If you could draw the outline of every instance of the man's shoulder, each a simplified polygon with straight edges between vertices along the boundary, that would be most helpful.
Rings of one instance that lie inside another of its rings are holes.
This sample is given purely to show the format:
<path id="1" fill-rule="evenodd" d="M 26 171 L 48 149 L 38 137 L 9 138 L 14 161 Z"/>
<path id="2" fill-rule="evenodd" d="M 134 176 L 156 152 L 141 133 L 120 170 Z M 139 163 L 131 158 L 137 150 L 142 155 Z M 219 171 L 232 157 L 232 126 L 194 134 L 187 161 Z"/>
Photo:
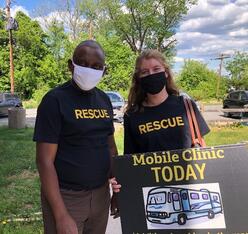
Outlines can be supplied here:
<path id="1" fill-rule="evenodd" d="M 110 100 L 107 94 L 102 90 L 96 87 L 95 90 L 96 93 L 99 97 L 107 100 L 110 101 Z"/>
<path id="2" fill-rule="evenodd" d="M 72 82 L 68 81 L 64 83 L 55 87 L 48 91 L 44 97 L 49 97 L 47 98 L 51 97 L 55 98 L 58 97 L 62 95 L 62 96 L 66 93 L 71 89 L 71 83 Z"/>

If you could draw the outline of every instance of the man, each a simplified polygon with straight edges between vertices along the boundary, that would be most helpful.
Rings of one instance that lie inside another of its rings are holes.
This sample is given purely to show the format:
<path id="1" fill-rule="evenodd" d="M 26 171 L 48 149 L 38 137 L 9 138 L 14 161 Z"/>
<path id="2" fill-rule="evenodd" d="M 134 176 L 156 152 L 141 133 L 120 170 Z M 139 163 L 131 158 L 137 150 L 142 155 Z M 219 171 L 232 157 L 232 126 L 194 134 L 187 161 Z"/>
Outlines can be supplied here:
<path id="1" fill-rule="evenodd" d="M 71 80 L 48 92 L 44 97 L 38 109 L 34 135 L 34 139 L 37 143 L 37 164 L 40 176 L 41 184 L 41 195 L 44 226 L 44 230 L 46 234 L 101 234 L 105 233 L 108 218 L 110 199 L 108 180 L 111 172 L 111 156 L 117 155 L 117 151 L 113 135 L 114 130 L 112 121 L 113 113 L 111 103 L 109 99 L 105 93 L 95 87 L 103 75 L 105 68 L 105 55 L 100 45 L 96 41 L 88 40 L 79 44 L 74 51 L 73 58 L 68 61 L 68 65 L 73 77 Z"/>

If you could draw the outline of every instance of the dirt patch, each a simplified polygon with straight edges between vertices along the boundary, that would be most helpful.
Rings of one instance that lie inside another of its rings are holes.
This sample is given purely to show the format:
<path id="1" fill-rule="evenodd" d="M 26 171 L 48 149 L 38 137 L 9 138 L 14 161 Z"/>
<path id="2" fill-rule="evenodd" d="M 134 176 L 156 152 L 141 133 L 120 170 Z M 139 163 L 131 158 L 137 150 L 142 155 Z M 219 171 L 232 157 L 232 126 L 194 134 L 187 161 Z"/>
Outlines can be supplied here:
<path id="1" fill-rule="evenodd" d="M 38 176 L 38 172 L 31 172 L 28 170 L 23 170 L 20 174 L 16 174 L 9 177 L 7 178 L 11 180 L 20 179 L 28 179 L 33 178 Z"/>

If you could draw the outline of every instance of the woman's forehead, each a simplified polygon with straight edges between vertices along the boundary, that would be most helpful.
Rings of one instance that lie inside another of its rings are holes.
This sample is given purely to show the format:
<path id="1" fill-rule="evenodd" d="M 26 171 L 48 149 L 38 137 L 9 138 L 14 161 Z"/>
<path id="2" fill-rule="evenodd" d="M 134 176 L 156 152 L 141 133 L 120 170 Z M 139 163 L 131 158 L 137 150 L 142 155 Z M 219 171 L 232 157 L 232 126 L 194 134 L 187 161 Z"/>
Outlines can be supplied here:
<path id="1" fill-rule="evenodd" d="M 144 69 L 153 67 L 158 66 L 162 66 L 164 67 L 163 63 L 159 59 L 151 58 L 145 58 L 141 60 L 139 69 Z"/>

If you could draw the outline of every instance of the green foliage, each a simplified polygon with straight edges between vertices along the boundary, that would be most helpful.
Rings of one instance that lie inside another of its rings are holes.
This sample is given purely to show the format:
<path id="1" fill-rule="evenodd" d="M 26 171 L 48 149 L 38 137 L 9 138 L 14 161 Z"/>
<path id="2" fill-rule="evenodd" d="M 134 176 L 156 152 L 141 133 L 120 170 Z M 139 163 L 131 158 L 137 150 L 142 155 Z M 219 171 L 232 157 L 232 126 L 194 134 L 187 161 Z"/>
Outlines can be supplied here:
<path id="1" fill-rule="evenodd" d="M 226 90 L 225 79 L 218 76 L 218 74 L 213 71 L 208 69 L 206 65 L 200 62 L 191 60 L 187 60 L 184 65 L 182 69 L 177 78 L 177 82 L 180 88 L 187 92 L 192 96 L 198 100 L 207 99 L 211 99 L 216 97 L 218 79 L 220 79 L 219 85 L 220 84 L 218 92 L 219 96 L 223 96 L 225 94 Z"/>
<path id="2" fill-rule="evenodd" d="M 243 52 L 236 52 L 231 60 L 226 63 L 226 70 L 229 72 L 230 78 L 228 81 L 229 88 L 240 89 L 248 89 L 248 53 Z"/>
<path id="3" fill-rule="evenodd" d="M 133 70 L 135 57 L 136 57 L 127 44 L 123 43 L 118 36 L 112 36 L 104 37 L 99 35 L 97 39 L 100 42 L 104 49 L 106 54 L 107 73 L 102 80 L 99 85 L 100 88 L 104 90 L 113 90 L 117 91 L 126 90 L 129 88 Z"/>
<path id="4" fill-rule="evenodd" d="M 70 76 L 67 66 L 67 61 L 71 56 L 72 49 L 72 44 L 64 31 L 64 26 L 56 21 L 54 21 L 49 25 L 47 35 L 42 29 L 37 21 L 31 20 L 28 16 L 21 12 L 16 13 L 16 19 L 19 24 L 19 31 L 13 31 L 14 45 L 14 65 L 15 71 L 14 75 L 15 85 L 15 91 L 21 94 L 26 99 L 35 97 L 34 101 L 35 103 L 40 101 L 36 94 L 33 96 L 35 90 L 42 88 L 41 90 L 52 88 L 68 80 Z M 1 34 L 0 47 L 0 70 L 1 68 L 0 90 L 8 91 L 10 89 L 9 74 L 9 53 L 8 44 L 6 44 L 5 39 L 8 39 L 8 35 L 4 28 L 4 22 L 0 16 L 0 30 Z M 1 11 L 0 14 L 4 15 Z"/>
<path id="5" fill-rule="evenodd" d="M 15 91 L 22 94 L 25 98 L 29 98 L 37 87 L 37 82 L 39 75 L 37 69 L 39 61 L 43 59 L 48 52 L 47 46 L 44 42 L 46 36 L 37 21 L 33 21 L 22 12 L 18 12 L 16 15 L 16 19 L 19 24 L 19 31 L 12 31 L 13 35 L 14 52 L 13 55 L 14 59 L 15 77 Z M 0 81 L 0 90 L 6 91 L 10 89 L 9 74 L 9 50 L 8 45 L 4 44 L 0 44 L 0 50 L 4 55 L 4 59 L 0 59 L 0 66 L 3 70 Z M 2 28 L 0 29 L 3 31 L 6 29 Z"/>
<path id="6" fill-rule="evenodd" d="M 170 38 L 175 34 L 175 30 L 182 16 L 186 14 L 190 5 L 191 5 L 197 2 L 193 0 L 179 0 L 181 1 L 169 0 L 158 1 L 148 0 L 141 1 L 131 0 L 122 1 L 114 0 L 102 0 L 102 4 L 105 8 L 106 15 L 107 13 L 112 21 L 108 21 L 116 33 L 120 36 L 121 40 L 125 40 L 134 52 L 141 52 L 144 47 L 158 49 L 163 52 L 172 49 L 175 41 Z"/>
<path id="7" fill-rule="evenodd" d="M 34 100 L 36 102 L 37 106 L 39 105 L 43 97 L 50 89 L 51 88 L 47 85 L 45 85 L 36 90 L 35 91 L 32 96 L 32 100 Z"/>

